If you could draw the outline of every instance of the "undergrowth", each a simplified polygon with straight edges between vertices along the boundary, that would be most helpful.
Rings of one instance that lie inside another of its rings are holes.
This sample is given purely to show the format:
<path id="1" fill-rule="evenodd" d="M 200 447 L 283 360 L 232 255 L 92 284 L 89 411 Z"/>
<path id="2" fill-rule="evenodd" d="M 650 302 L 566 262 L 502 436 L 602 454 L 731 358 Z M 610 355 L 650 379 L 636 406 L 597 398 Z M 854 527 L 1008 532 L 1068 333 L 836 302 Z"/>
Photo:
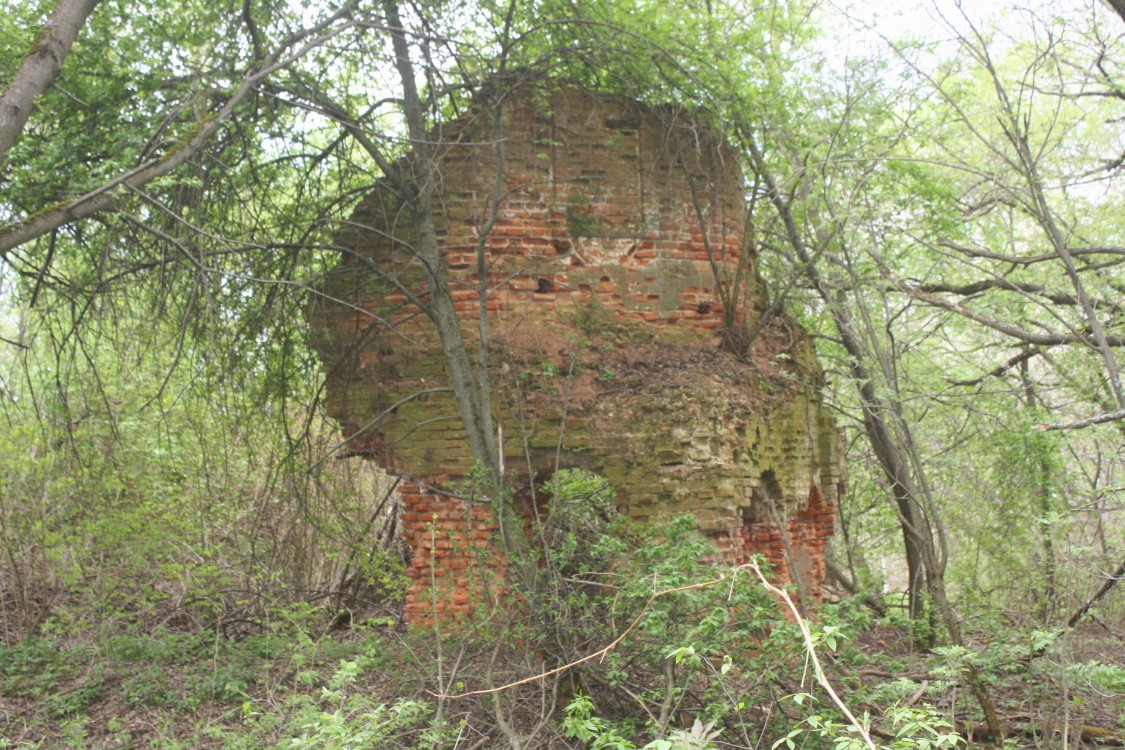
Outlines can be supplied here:
<path id="1" fill-rule="evenodd" d="M 1072 633 L 998 639 L 981 648 L 921 650 L 901 621 L 875 619 L 855 601 L 821 605 L 810 634 L 828 676 L 860 721 L 853 726 L 815 681 L 797 622 L 783 616 L 778 600 L 746 572 L 710 586 L 717 574 L 713 550 L 683 518 L 656 530 L 582 529 L 562 517 L 559 528 L 541 530 L 559 554 L 555 561 L 568 574 L 540 582 L 539 598 L 529 597 L 527 607 L 490 610 L 441 631 L 397 628 L 379 616 L 355 617 L 344 630 L 331 610 L 295 604 L 271 610 L 254 633 L 231 636 L 220 627 L 198 629 L 136 622 L 127 627 L 79 629 L 66 617 L 0 652 L 0 747 L 37 748 L 490 748 L 494 747 L 686 750 L 741 748 L 854 750 L 866 746 L 865 733 L 881 748 L 937 750 L 965 744 L 979 718 L 958 684 L 969 660 L 982 670 L 1010 713 L 1043 698 L 1043 687 L 1067 690 L 1066 716 L 1040 702 L 1039 729 L 1013 728 L 1009 746 L 1048 744 L 1067 718 L 1076 727 L 1099 723 L 1114 736 L 1113 707 L 1121 714 L 1124 670 L 1110 661 L 1064 659 Z M 604 647 L 625 634 L 605 656 L 548 674 Z M 587 499 L 601 503 L 596 486 Z"/>

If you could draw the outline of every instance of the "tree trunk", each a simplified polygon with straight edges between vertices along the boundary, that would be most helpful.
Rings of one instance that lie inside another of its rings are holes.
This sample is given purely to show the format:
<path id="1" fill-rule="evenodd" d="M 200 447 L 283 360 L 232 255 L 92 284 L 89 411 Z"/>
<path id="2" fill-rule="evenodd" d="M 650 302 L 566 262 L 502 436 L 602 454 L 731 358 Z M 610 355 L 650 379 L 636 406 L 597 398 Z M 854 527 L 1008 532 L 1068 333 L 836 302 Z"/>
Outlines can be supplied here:
<path id="1" fill-rule="evenodd" d="M 451 384 L 472 455 L 482 472 L 483 491 L 494 504 L 508 561 L 523 584 L 530 585 L 535 577 L 528 552 L 530 548 L 522 518 L 503 482 L 498 444 L 487 395 L 487 371 L 479 372 L 480 385 L 475 380 L 472 363 L 452 300 L 446 265 L 434 223 L 435 145 L 430 141 L 425 119 L 425 109 L 418 90 L 406 32 L 395 0 L 384 0 L 384 9 L 392 41 L 396 65 L 403 87 L 403 109 L 412 146 L 411 175 L 404 174 L 399 186 L 410 207 L 416 239 L 415 253 L 423 264 L 429 285 L 429 301 L 424 310 L 436 327 L 450 372 Z M 481 316 L 486 314 L 486 306 L 482 305 Z"/>
<path id="2" fill-rule="evenodd" d="M 1035 462 L 1038 472 L 1033 491 L 1039 506 L 1038 510 L 1043 516 L 1044 522 L 1040 524 L 1040 540 L 1043 556 L 1043 587 L 1041 592 L 1043 621 L 1048 624 L 1055 607 L 1057 596 L 1057 563 L 1050 526 L 1048 519 L 1052 511 L 1050 497 L 1050 484 L 1051 468 L 1049 462 L 1040 454 Z M 1030 375 L 1028 360 L 1024 359 L 1020 364 L 1019 372 L 1027 408 L 1033 412 L 1036 405 L 1035 387 Z"/>
<path id="3" fill-rule="evenodd" d="M 785 227 L 786 237 L 803 267 L 803 271 L 828 309 L 840 338 L 849 356 L 849 369 L 859 392 L 866 434 L 892 491 L 903 532 L 910 584 L 908 596 L 912 618 L 924 615 L 922 592 L 929 593 L 952 644 L 963 647 L 964 640 L 960 625 L 944 586 L 944 565 L 935 542 L 934 530 L 925 508 L 932 504 L 920 461 L 898 403 L 880 394 L 867 364 L 872 358 L 859 335 L 844 297 L 835 293 L 819 271 L 814 257 L 798 228 L 787 198 L 778 187 L 753 139 L 746 137 L 753 165 L 766 186 L 771 200 Z M 967 663 L 965 672 L 970 689 L 981 708 L 993 740 L 1003 739 L 1003 728 L 990 695 L 975 667 Z"/>
<path id="4" fill-rule="evenodd" d="M 26 125 L 32 111 L 35 99 L 52 85 L 60 73 L 71 47 L 89 15 L 99 0 L 59 0 L 33 45 L 0 98 L 0 166 L 4 163 L 7 153 Z"/>

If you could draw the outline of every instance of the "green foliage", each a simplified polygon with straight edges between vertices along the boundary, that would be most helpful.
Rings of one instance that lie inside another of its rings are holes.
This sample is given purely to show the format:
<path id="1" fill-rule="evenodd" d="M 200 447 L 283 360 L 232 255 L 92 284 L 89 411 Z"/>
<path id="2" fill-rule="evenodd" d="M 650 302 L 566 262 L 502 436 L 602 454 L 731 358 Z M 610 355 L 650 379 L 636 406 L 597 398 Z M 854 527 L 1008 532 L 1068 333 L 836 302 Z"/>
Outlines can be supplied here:
<path id="1" fill-rule="evenodd" d="M 368 694 L 360 682 L 377 663 L 379 659 L 364 655 L 340 661 L 324 678 L 319 670 L 306 668 L 321 658 L 315 655 L 320 646 L 305 638 L 290 654 L 293 665 L 305 665 L 299 671 L 295 690 L 288 692 L 283 701 L 231 696 L 231 703 L 241 703 L 236 712 L 239 723 L 236 727 L 212 726 L 205 733 L 222 741 L 226 747 L 238 748 L 271 747 L 279 749 L 324 748 L 415 747 L 415 740 L 428 730 L 432 706 L 423 701 L 402 699 L 386 704 Z"/>
<path id="2" fill-rule="evenodd" d="M 860 589 L 878 594 L 913 643 L 940 643 L 945 635 L 935 621 L 901 615 L 899 518 L 866 431 L 872 414 L 886 414 L 929 500 L 953 607 L 986 646 L 937 649 L 930 692 L 959 683 L 970 663 L 990 686 L 1026 673 L 1110 700 L 1122 692 L 1121 670 L 1105 658 L 1068 657 L 1057 625 L 1090 595 L 1122 546 L 1120 430 L 1114 425 L 1062 434 L 1034 430 L 1037 423 L 1121 408 L 1110 378 L 1113 358 L 1095 345 L 1093 318 L 1112 336 L 1122 336 L 1120 140 L 1122 42 L 1101 5 L 1008 17 L 1000 35 L 949 27 L 955 46 L 915 39 L 880 54 L 824 41 L 857 30 L 819 4 L 547 0 L 517 3 L 414 3 L 406 14 L 431 124 L 458 116 L 495 73 L 569 81 L 661 105 L 675 134 L 685 108 L 722 127 L 746 174 L 752 250 L 776 300 L 815 334 L 830 381 L 822 391 L 846 426 L 851 479 L 841 512 Z M 110 694 L 173 725 L 205 702 L 249 707 L 213 733 L 229 747 L 335 747 L 448 740 L 449 723 L 427 727 L 423 703 L 370 697 L 358 686 L 372 666 L 317 635 L 324 613 L 375 600 L 388 623 L 405 588 L 401 556 L 382 547 L 381 482 L 368 467 L 328 460 L 338 430 L 315 407 L 321 383 L 304 321 L 322 274 L 337 263 L 340 221 L 383 170 L 341 123 L 354 121 L 391 164 L 407 147 L 377 3 L 354 11 L 363 24 L 288 62 L 178 171 L 120 195 L 112 211 L 64 227 L 3 255 L 0 323 L 0 607 L 0 671 L 5 699 L 34 702 L 68 745 L 93 744 L 95 707 Z M 486 612 L 457 650 L 530 653 L 561 664 L 603 645 L 640 616 L 636 626 L 606 660 L 581 667 L 591 699 L 574 699 L 563 725 L 576 742 L 607 747 L 697 748 L 721 742 L 761 746 L 747 707 L 779 705 L 758 674 L 801 679 L 803 656 L 792 626 L 779 621 L 776 605 L 746 578 L 713 587 L 715 550 L 682 518 L 663 528 L 622 530 L 611 488 L 596 476 L 563 470 L 540 491 L 552 500 L 533 530 L 542 559 L 522 614 Z M 320 11 L 269 1 L 244 9 L 196 1 L 139 8 L 123 0 L 103 0 L 1 169 L 0 221 L 37 216 L 184 144 L 280 39 Z M 900 706 L 871 714 L 899 747 L 943 748 L 954 741 L 938 716 L 903 703 L 923 686 L 899 679 L 873 688 L 850 685 L 855 702 Z M 857 737 L 828 706 L 804 699 L 772 714 L 769 739 L 851 748 Z M 844 666 L 869 657 L 894 673 L 910 658 L 866 656 L 847 640 L 868 623 L 845 607 L 820 609 L 816 640 Z M 16 69 L 50 3 L 0 1 L 0 71 Z M 572 311 L 579 328 L 605 346 L 635 334 L 592 301 Z M 576 197 L 565 213 L 572 233 L 597 232 L 588 198 Z M 1009 335 L 1012 325 L 1034 336 L 1061 330 L 1079 343 L 1033 347 Z M 785 249 L 791 226 L 810 247 L 819 282 L 802 281 L 810 264 Z M 845 351 L 828 312 L 840 303 L 862 351 Z M 1075 250 L 1083 294 L 1060 261 L 1052 224 Z M 547 360 L 519 375 L 522 382 L 556 380 L 566 368 Z M 882 407 L 874 411 L 849 387 L 859 365 Z M 1102 600 L 1111 627 L 1121 605 Z M 792 212 L 789 226 L 776 213 L 782 200 Z M 532 94 L 547 116 L 545 85 Z M 345 661 L 325 680 L 325 659 Z"/>
<path id="3" fill-rule="evenodd" d="M 645 750 L 714 750 L 718 747 L 714 742 L 722 732 L 722 728 L 715 728 L 715 721 L 705 724 L 696 717 L 690 729 L 676 729 L 671 732 L 668 739 L 655 740 L 645 746 Z"/>
<path id="4" fill-rule="evenodd" d="M 0 352 L 0 376 L 7 387 L 3 410 L 7 426 L 0 455 L 0 545 L 5 557 L 0 576 L 14 594 L 7 602 L 18 629 L 2 634 L 6 640 L 47 626 L 67 635 L 87 627 L 91 608 L 112 652 L 174 647 L 171 641 L 129 643 L 118 627 L 157 618 L 182 624 L 207 625 L 236 620 L 254 632 L 270 610 L 324 585 L 319 579 L 348 571 L 348 595 L 384 596 L 395 602 L 403 589 L 402 560 L 379 542 L 391 506 L 375 515 L 375 504 L 384 496 L 383 479 L 371 464 L 330 462 L 311 474 L 306 468 L 334 439 L 327 424 L 316 420 L 293 425 L 297 432 L 276 429 L 288 422 L 289 405 L 246 391 L 206 362 L 206 352 L 183 347 L 178 353 L 159 353 L 163 341 L 180 333 L 158 322 L 143 321 L 137 309 L 123 302 L 103 314 L 87 311 L 85 322 L 45 319 L 30 311 L 19 314 L 17 328 L 2 335 L 22 337 L 26 348 Z M 198 649 L 192 635 L 183 635 L 175 648 Z M 49 603 L 39 598 L 42 591 L 57 592 Z M 152 653 L 151 658 L 164 661 L 176 655 Z M 195 356 L 198 368 L 184 363 Z"/>
<path id="5" fill-rule="evenodd" d="M 883 746 L 895 750 L 934 750 L 956 747 L 964 741 L 953 729 L 953 725 L 934 709 L 895 705 L 887 711 L 886 718 L 894 731 L 894 738 Z M 869 747 L 863 738 L 859 727 L 849 724 L 841 724 L 832 714 L 810 713 L 784 736 L 773 743 L 772 749 L 783 748 L 795 749 L 798 743 L 806 736 L 825 741 L 837 750 L 863 750 Z M 789 698 L 802 707 L 808 701 L 815 701 L 809 694 L 795 694 Z M 871 718 L 866 712 L 861 719 L 863 732 L 871 732 Z"/>
<path id="6" fill-rule="evenodd" d="M 564 735 L 568 738 L 578 740 L 591 750 L 635 750 L 636 745 L 624 737 L 606 721 L 594 715 L 594 705 L 588 696 L 578 695 L 565 708 L 566 715 L 562 725 Z"/>
<path id="7" fill-rule="evenodd" d="M 295 711 L 283 732 L 294 735 L 276 745 L 279 749 L 324 748 L 335 750 L 380 746 L 404 730 L 415 726 L 428 714 L 428 709 L 423 703 L 402 700 L 390 706 L 375 701 L 365 695 L 352 693 L 350 689 L 363 670 L 357 661 L 343 661 L 322 690 L 319 699 L 304 695 L 297 696 L 292 705 Z M 253 715 L 253 708 L 244 708 L 244 712 Z"/>
<path id="8" fill-rule="evenodd" d="M 753 735 L 742 710 L 762 697 L 742 681 L 742 675 L 773 669 L 787 669 L 799 639 L 796 629 L 784 624 L 776 603 L 746 575 L 715 586 L 714 547 L 695 531 L 693 519 L 684 517 L 666 524 L 625 531 L 612 526 L 566 537 L 579 543 L 554 547 L 563 551 L 591 550 L 604 557 L 587 556 L 581 569 L 612 569 L 614 585 L 591 590 L 563 590 L 547 602 L 552 612 L 532 612 L 534 622 L 552 625 L 555 634 L 546 642 L 582 642 L 578 637 L 601 631 L 603 640 L 613 639 L 615 631 L 631 628 L 618 647 L 604 657 L 604 665 L 582 667 L 591 672 L 590 679 L 626 693 L 645 707 L 647 720 L 642 728 L 633 718 L 618 721 L 596 714 L 592 697 L 580 694 L 567 706 L 563 732 L 591 748 L 633 748 L 648 742 L 647 748 L 710 748 L 725 724 L 744 736 Z M 577 507 L 582 518 L 598 517 L 574 502 L 578 498 L 595 498 L 602 509 L 610 501 L 603 479 L 582 471 L 561 475 L 552 503 L 564 501 L 568 510 Z M 688 730 L 669 725 L 674 713 L 689 710 L 697 714 Z M 840 637 L 839 625 L 826 624 L 821 638 L 835 643 Z M 556 554 L 550 562 L 572 564 L 575 558 Z M 762 644 L 760 649 L 746 649 L 748 643 Z M 681 590 L 654 598 L 654 593 Z M 576 576 L 572 573 L 559 578 L 565 581 Z"/>
<path id="9" fill-rule="evenodd" d="M 45 699 L 78 675 L 84 662 L 89 659 L 90 652 L 83 648 L 63 648 L 54 638 L 45 637 L 18 642 L 7 648 L 0 648 L 0 675 L 3 679 L 3 693 Z"/>
<path id="10" fill-rule="evenodd" d="M 125 679 L 121 686 L 121 692 L 126 705 L 132 707 L 145 705 L 150 706 L 159 706 L 171 704 L 178 698 L 178 693 L 170 688 L 164 668 L 155 665 Z"/>
<path id="11" fill-rule="evenodd" d="M 1066 669 L 1068 679 L 1077 684 L 1091 686 L 1106 698 L 1120 698 L 1125 695 L 1125 667 L 1119 664 L 1109 664 L 1094 660 L 1086 662 L 1068 665 Z"/>
<path id="12" fill-rule="evenodd" d="M 747 576 L 740 576 L 725 586 L 705 586 L 676 593 L 654 601 L 636 631 L 638 640 L 651 639 L 693 648 L 692 657 L 696 659 L 724 653 L 731 644 L 763 637 L 780 619 L 778 606 Z M 655 592 L 699 585 L 714 579 L 716 570 L 707 560 L 714 555 L 713 546 L 695 531 L 693 518 L 682 517 L 661 528 L 644 531 L 645 537 L 638 550 L 627 561 L 628 568 L 623 572 L 626 582 L 621 595 L 622 607 L 641 608 Z"/>
<path id="13" fill-rule="evenodd" d="M 167 632 L 155 634 L 107 634 L 101 643 L 101 650 L 111 662 L 121 664 L 132 662 L 168 663 L 195 659 L 206 655 L 211 648 L 209 641 L 214 640 L 203 633 L 185 633 Z"/>

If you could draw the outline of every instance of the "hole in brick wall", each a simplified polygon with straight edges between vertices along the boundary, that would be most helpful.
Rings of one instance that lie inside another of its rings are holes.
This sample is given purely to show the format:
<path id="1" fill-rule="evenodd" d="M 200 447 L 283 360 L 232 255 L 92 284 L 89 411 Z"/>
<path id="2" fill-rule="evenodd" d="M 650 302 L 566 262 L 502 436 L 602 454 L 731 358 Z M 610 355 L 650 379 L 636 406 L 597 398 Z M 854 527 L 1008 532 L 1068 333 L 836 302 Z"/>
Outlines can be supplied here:
<path id="1" fill-rule="evenodd" d="M 757 523 L 753 513 L 753 505 L 749 506 L 742 506 L 737 508 L 738 526 L 741 530 L 750 531 L 755 523 Z"/>
<path id="2" fill-rule="evenodd" d="M 698 304 L 697 311 L 699 314 L 704 315 L 710 313 L 713 307 L 712 303 L 708 302 L 703 302 Z"/>
<path id="3" fill-rule="evenodd" d="M 536 293 L 549 293 L 554 291 L 555 285 L 553 281 L 549 279 L 540 277 L 537 281 Z"/>
<path id="4" fill-rule="evenodd" d="M 783 493 L 780 485 L 773 470 L 765 470 L 759 478 L 759 485 L 754 487 L 751 492 L 751 506 L 739 508 L 739 517 L 740 525 L 744 528 L 749 528 L 755 524 L 772 522 L 771 502 L 780 514 L 784 502 Z"/>
<path id="5" fill-rule="evenodd" d="M 782 489 L 773 470 L 766 470 L 761 474 L 759 487 L 754 489 L 756 493 L 764 493 L 763 500 L 766 501 L 771 500 L 776 503 L 782 503 L 784 500 Z"/>

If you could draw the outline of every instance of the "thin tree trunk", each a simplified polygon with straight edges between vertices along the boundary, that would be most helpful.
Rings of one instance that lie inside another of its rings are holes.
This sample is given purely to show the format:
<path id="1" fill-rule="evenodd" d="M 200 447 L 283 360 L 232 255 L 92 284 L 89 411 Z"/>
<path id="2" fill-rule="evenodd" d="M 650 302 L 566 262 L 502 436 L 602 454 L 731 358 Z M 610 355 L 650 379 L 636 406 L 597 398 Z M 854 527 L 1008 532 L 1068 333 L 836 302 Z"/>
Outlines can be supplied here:
<path id="1" fill-rule="evenodd" d="M 1057 565 L 1050 525 L 1047 521 L 1052 511 L 1050 499 L 1050 478 L 1051 468 L 1049 462 L 1042 456 L 1038 456 L 1036 462 L 1038 473 L 1033 491 L 1044 519 L 1040 525 L 1040 539 L 1043 556 L 1043 581 L 1042 598 L 1044 622 L 1048 622 L 1054 610 L 1057 596 L 1057 584 L 1056 577 Z M 1029 410 L 1034 411 L 1036 404 L 1036 397 L 1034 384 L 1030 376 L 1028 361 L 1024 359 L 1020 364 L 1019 370 L 1024 392 L 1025 402 Z"/>
<path id="2" fill-rule="evenodd" d="M 896 404 L 879 395 L 873 378 L 865 363 L 869 357 L 843 298 L 835 293 L 819 272 L 815 260 L 798 228 L 788 201 L 778 186 L 753 138 L 745 138 L 755 168 L 765 184 L 773 204 L 785 227 L 786 237 L 803 267 L 804 272 L 829 311 L 840 339 L 849 355 L 849 368 L 860 395 L 865 431 L 886 478 L 890 484 L 902 527 L 910 580 L 909 598 L 912 617 L 923 614 L 922 591 L 928 592 L 952 643 L 958 646 L 964 646 L 963 633 L 944 586 L 944 566 L 934 542 L 934 532 L 922 502 L 929 500 L 928 488 L 923 475 L 916 481 L 911 470 L 921 473 L 922 466 Z M 964 669 L 970 689 L 982 710 L 990 733 L 996 741 L 1003 739 L 1003 728 L 992 700 L 979 673 L 970 663 Z"/>
<path id="3" fill-rule="evenodd" d="M 465 344 L 464 335 L 453 304 L 447 269 L 434 223 L 435 145 L 430 142 L 422 99 L 418 90 L 406 32 L 401 20 L 396 0 L 384 0 L 383 4 L 392 41 L 396 65 L 403 87 L 403 110 L 412 144 L 411 175 L 405 175 L 399 186 L 410 206 L 416 239 L 415 251 L 424 268 L 429 284 L 429 303 L 424 310 L 436 327 L 450 373 L 451 384 L 471 452 L 478 465 L 484 469 L 484 492 L 495 504 L 502 537 L 509 561 L 522 583 L 531 585 L 534 573 L 529 564 L 529 544 L 522 519 L 503 483 L 499 450 L 486 389 L 476 382 L 471 359 Z M 487 384 L 488 372 L 479 373 L 482 384 Z"/>

